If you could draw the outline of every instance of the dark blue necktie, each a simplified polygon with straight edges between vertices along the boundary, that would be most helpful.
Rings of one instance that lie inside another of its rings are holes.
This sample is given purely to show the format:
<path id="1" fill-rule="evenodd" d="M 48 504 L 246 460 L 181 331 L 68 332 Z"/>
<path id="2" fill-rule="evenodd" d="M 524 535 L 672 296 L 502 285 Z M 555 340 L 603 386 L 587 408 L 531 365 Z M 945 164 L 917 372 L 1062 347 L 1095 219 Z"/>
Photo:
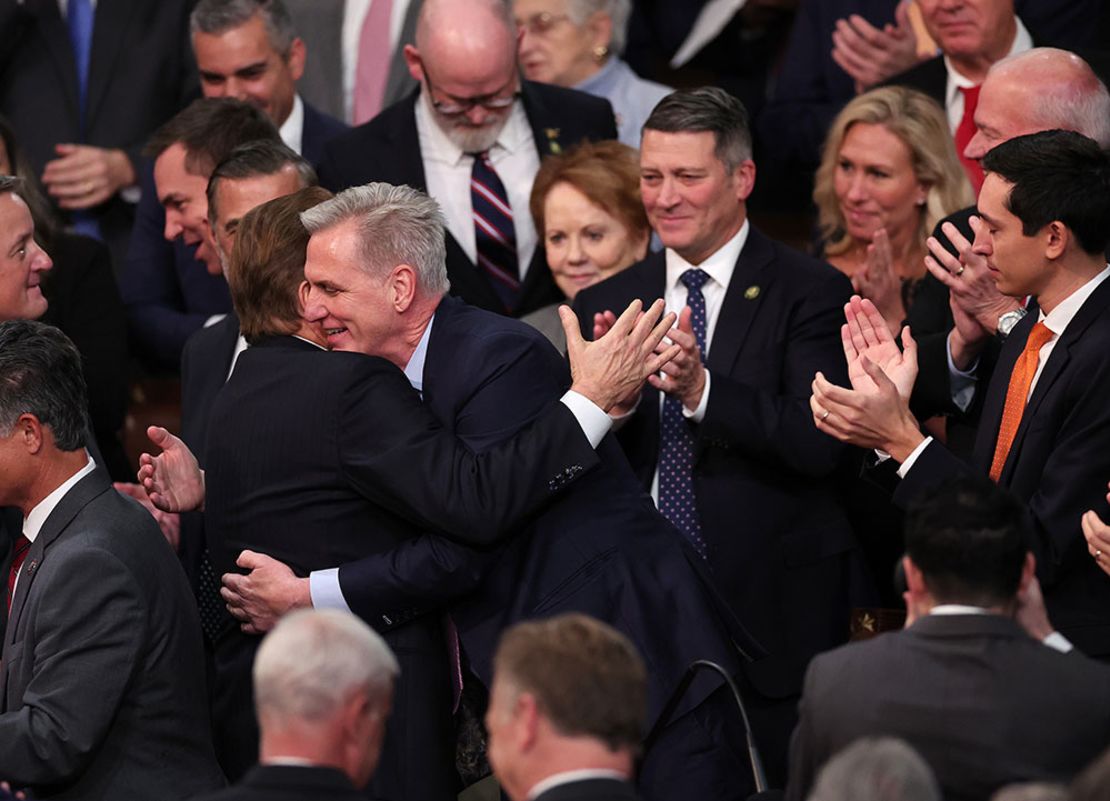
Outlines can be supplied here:
<path id="1" fill-rule="evenodd" d="M 519 274 L 515 230 L 512 210 L 503 184 L 494 169 L 486 151 L 474 155 L 471 182 L 472 213 L 475 226 L 478 263 L 503 303 L 506 311 L 513 312 L 519 300 L 521 284 Z"/>
<path id="2" fill-rule="evenodd" d="M 94 19 L 94 11 L 90 0 L 68 0 L 66 11 L 67 26 L 76 68 L 80 138 L 84 142 L 86 131 L 86 116 L 88 81 Z M 75 232 L 100 239 L 99 226 L 94 216 L 88 211 L 77 211 L 70 215 Z"/>
<path id="3" fill-rule="evenodd" d="M 664 399 L 661 422 L 661 439 L 659 463 L 659 511 L 684 534 L 701 557 L 707 559 L 707 547 L 701 531 L 693 484 L 693 469 L 694 459 L 693 438 L 682 411 L 682 401 L 667 394 Z M 703 362 L 706 354 L 706 308 L 702 287 L 710 277 L 702 269 L 687 269 L 679 278 L 687 289 L 687 304 L 690 308 L 692 325 Z"/>

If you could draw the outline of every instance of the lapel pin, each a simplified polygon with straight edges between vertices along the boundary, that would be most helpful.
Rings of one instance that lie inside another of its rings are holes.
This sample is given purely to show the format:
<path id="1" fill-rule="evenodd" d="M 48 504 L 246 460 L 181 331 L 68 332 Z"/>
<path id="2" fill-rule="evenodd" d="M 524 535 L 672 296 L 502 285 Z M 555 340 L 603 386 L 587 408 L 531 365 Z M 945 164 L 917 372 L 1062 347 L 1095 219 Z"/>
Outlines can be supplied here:
<path id="1" fill-rule="evenodd" d="M 26 569 L 26 575 L 30 577 L 33 575 L 37 567 L 37 560 L 32 560 L 28 565 Z"/>
<path id="2" fill-rule="evenodd" d="M 747 288 L 744 293 L 744 298 L 748 300 L 754 300 L 759 297 L 761 290 L 758 285 L 752 285 Z"/>
<path id="3" fill-rule="evenodd" d="M 559 155 L 562 151 L 558 139 L 560 132 L 560 128 L 545 128 L 544 132 L 548 140 L 548 146 L 550 154 Z"/>

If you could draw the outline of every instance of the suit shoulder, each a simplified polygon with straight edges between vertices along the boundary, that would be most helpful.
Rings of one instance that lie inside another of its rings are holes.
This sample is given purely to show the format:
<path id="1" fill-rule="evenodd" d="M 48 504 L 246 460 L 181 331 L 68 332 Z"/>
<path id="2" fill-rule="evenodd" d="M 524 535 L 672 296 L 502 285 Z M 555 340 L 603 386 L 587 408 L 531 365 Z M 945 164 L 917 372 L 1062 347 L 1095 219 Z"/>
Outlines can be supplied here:
<path id="1" fill-rule="evenodd" d="M 797 250 L 774 240 L 770 240 L 774 256 L 774 268 L 777 274 L 788 278 L 788 285 L 795 291 L 803 294 L 812 292 L 814 287 L 821 286 L 831 290 L 835 288 L 851 294 L 851 285 L 849 279 L 825 261 Z"/>
<path id="2" fill-rule="evenodd" d="M 947 72 L 942 56 L 936 56 L 896 75 L 883 83 L 888 86 L 904 86 L 918 90 L 942 103 L 947 77 Z"/>
<path id="3" fill-rule="evenodd" d="M 415 128 L 415 120 L 413 114 L 413 98 L 406 98 L 385 109 L 369 121 L 353 127 L 345 127 L 324 146 L 330 152 L 365 148 L 366 143 L 388 139 L 398 131 L 410 127 Z"/>

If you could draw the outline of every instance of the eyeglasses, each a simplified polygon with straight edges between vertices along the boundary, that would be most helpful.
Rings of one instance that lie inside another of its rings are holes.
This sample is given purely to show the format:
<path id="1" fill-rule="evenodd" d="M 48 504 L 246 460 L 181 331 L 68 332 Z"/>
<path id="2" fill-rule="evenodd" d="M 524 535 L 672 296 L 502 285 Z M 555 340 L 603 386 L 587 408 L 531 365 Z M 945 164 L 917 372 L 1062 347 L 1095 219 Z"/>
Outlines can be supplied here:
<path id="1" fill-rule="evenodd" d="M 547 33 L 558 24 L 569 19 L 569 15 L 565 14 L 554 14 L 547 12 L 541 12 L 522 20 L 518 19 L 517 22 L 518 27 L 522 28 L 532 35 L 542 35 Z"/>
<path id="2" fill-rule="evenodd" d="M 501 89 L 489 94 L 468 98 L 458 98 L 452 97 L 447 100 L 438 100 L 434 98 L 435 89 L 425 68 L 424 76 L 433 108 L 440 114 L 447 117 L 453 117 L 462 115 L 470 111 L 476 106 L 480 106 L 487 110 L 494 111 L 503 110 L 513 105 L 520 93 L 517 89 L 510 94 L 504 94 L 516 81 L 515 74 Z"/>

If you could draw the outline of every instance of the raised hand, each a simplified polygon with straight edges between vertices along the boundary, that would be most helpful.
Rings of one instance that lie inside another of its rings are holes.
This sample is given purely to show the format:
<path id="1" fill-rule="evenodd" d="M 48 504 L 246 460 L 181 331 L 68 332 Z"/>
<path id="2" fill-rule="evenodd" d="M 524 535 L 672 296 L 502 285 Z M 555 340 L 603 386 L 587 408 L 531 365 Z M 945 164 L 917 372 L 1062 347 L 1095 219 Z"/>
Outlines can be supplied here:
<path id="1" fill-rule="evenodd" d="M 854 295 L 845 306 L 846 324 L 841 327 L 842 343 L 853 389 L 873 389 L 873 381 L 861 364 L 861 357 L 865 357 L 878 366 L 881 370 L 896 386 L 899 396 L 908 400 L 912 392 L 917 374 L 917 356 L 916 345 L 907 326 L 901 333 L 903 347 L 899 348 L 881 314 L 872 302 Z"/>
<path id="2" fill-rule="evenodd" d="M 1081 519 L 1081 527 L 1088 546 L 1089 553 L 1103 571 L 1110 576 L 1110 525 L 1103 521 L 1094 510 L 1088 510 Z M 1106 502 L 1110 502 L 1110 493 L 1108 493 Z"/>
<path id="3" fill-rule="evenodd" d="M 637 299 L 618 317 L 609 331 L 594 342 L 587 342 L 582 338 L 577 320 L 570 308 L 564 305 L 558 308 L 566 337 L 572 376 L 572 388 L 609 413 L 619 402 L 637 392 L 649 375 L 658 371 L 679 354 L 681 348 L 676 344 L 656 350 L 676 320 L 673 313 L 663 314 L 665 303 L 661 298 L 641 315 L 642 304 Z"/>
<path id="4" fill-rule="evenodd" d="M 130 161 L 123 151 L 78 144 L 66 144 L 55 145 L 57 157 L 46 164 L 42 177 L 43 184 L 62 209 L 87 209 L 105 202 L 121 189 L 134 184 L 136 177 Z"/>
<path id="5" fill-rule="evenodd" d="M 888 234 L 883 228 L 878 228 L 866 250 L 867 258 L 865 268 L 852 277 L 853 287 L 859 295 L 870 300 L 880 312 L 891 333 L 897 333 L 906 315 L 902 300 L 901 279 L 898 275 Z"/>
<path id="6" fill-rule="evenodd" d="M 261 634 L 273 628 L 281 617 L 293 609 L 312 606 L 309 579 L 299 578 L 283 563 L 264 554 L 246 550 L 238 557 L 236 565 L 247 570 L 246 574 L 223 574 L 221 594 L 230 614 L 239 621 L 244 632 L 255 634 Z"/>
<path id="7" fill-rule="evenodd" d="M 861 93 L 917 64 L 921 59 L 917 53 L 917 39 L 908 15 L 908 3 L 900 2 L 896 7 L 894 24 L 887 24 L 881 29 L 875 27 L 861 16 L 855 14 L 837 21 L 832 36 L 833 41 L 832 58 L 855 82 L 856 93 Z"/>
<path id="8" fill-rule="evenodd" d="M 138 481 L 144 488 L 154 506 L 165 512 L 179 512 L 203 509 L 205 495 L 204 475 L 195 458 L 184 442 L 161 427 L 152 426 L 147 429 L 148 438 L 161 452 L 156 456 L 146 453 L 141 454 Z"/>

